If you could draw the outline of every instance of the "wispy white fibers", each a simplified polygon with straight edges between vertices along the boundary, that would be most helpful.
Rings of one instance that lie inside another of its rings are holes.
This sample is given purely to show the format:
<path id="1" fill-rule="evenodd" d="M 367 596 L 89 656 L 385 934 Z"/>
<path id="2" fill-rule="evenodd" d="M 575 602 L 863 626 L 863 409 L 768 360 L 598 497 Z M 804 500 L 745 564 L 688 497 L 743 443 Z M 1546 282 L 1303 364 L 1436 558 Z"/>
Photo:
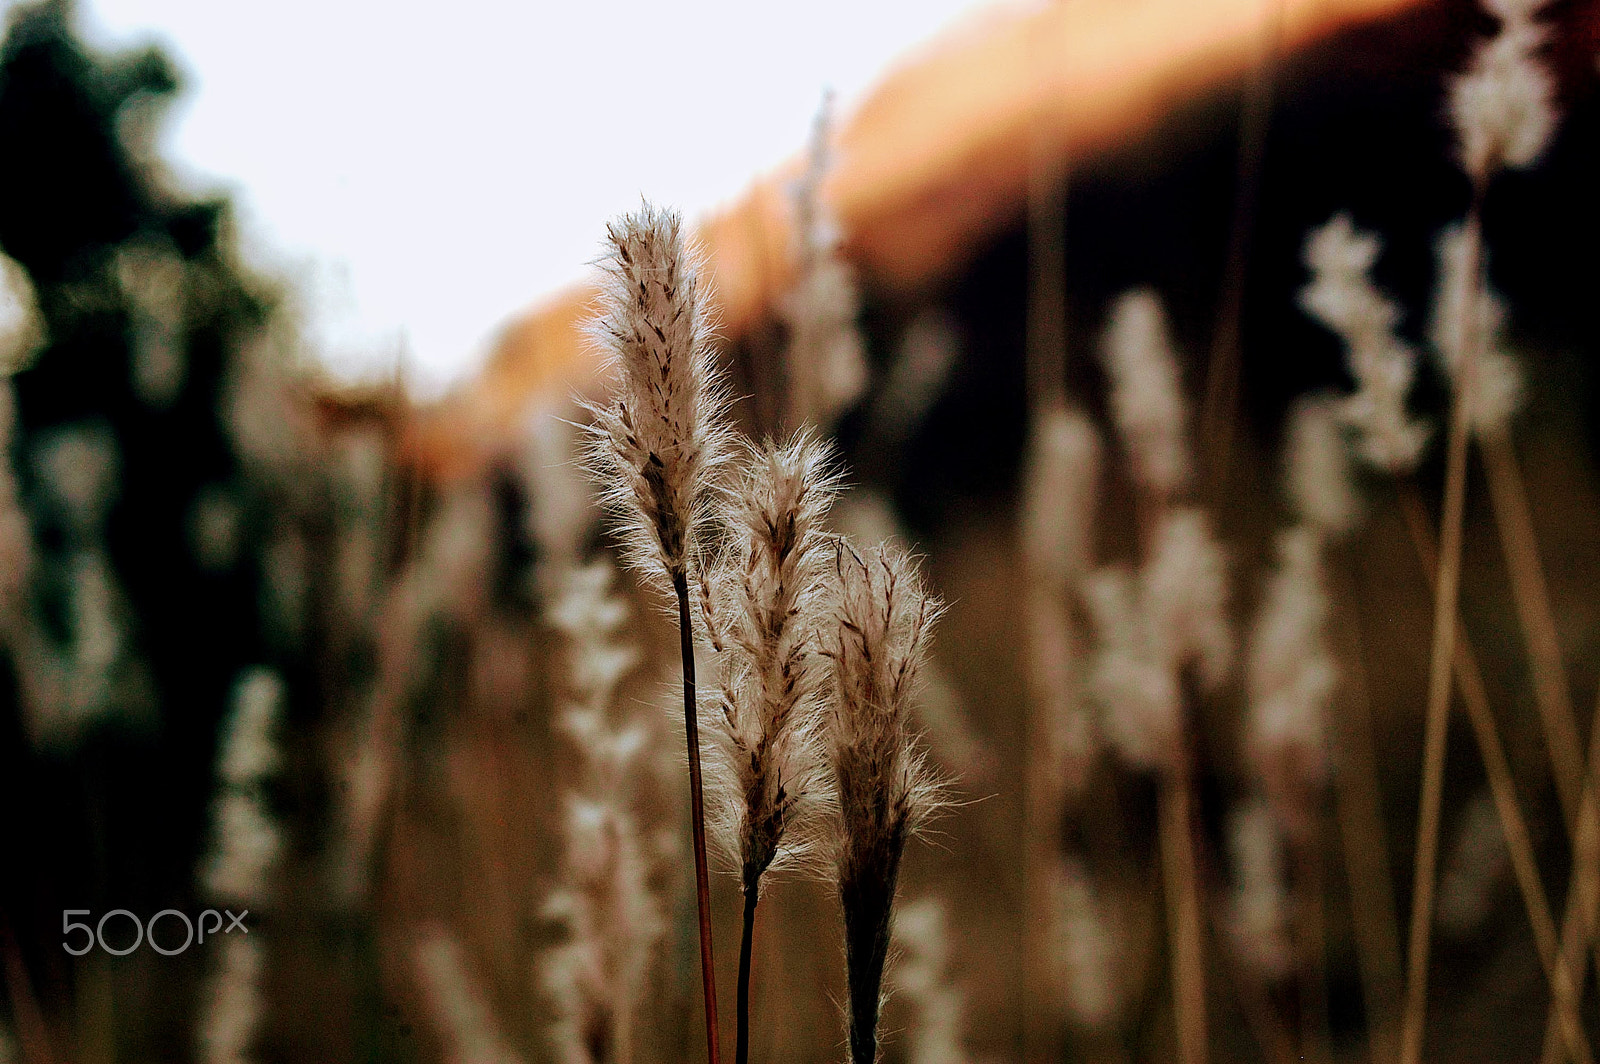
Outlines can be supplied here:
<path id="1" fill-rule="evenodd" d="M 835 555 L 828 628 L 820 642 L 830 662 L 823 718 L 824 747 L 837 790 L 839 811 L 832 845 L 838 893 L 843 913 L 849 1001 L 847 1015 L 852 1058 L 856 1064 L 872 1064 L 877 1058 L 877 1026 L 882 976 L 890 942 L 891 916 L 905 841 L 927 824 L 939 806 L 941 790 L 910 730 L 909 705 L 940 605 L 924 586 L 913 559 L 894 547 L 880 546 L 861 554 L 841 543 Z"/>
<path id="2" fill-rule="evenodd" d="M 1136 482 L 1158 499 L 1167 500 L 1190 478 L 1191 462 L 1187 437 L 1189 415 L 1163 309 L 1153 290 L 1141 289 L 1125 293 L 1113 305 L 1101 342 L 1101 355 L 1111 381 L 1111 410 L 1120 436 L 1129 452 Z"/>
<path id="3" fill-rule="evenodd" d="M 1369 273 L 1382 248 L 1378 236 L 1356 230 L 1349 215 L 1340 213 L 1307 236 L 1302 256 L 1312 276 L 1298 297 L 1302 309 L 1343 340 L 1347 367 L 1356 384 L 1356 392 L 1338 404 L 1339 419 L 1357 432 L 1356 451 L 1367 462 L 1388 473 L 1404 472 L 1414 467 L 1429 436 L 1427 427 L 1410 416 L 1406 404 L 1416 371 L 1416 352 L 1394 333 L 1401 315 L 1399 307 L 1373 285 Z"/>
<path id="4" fill-rule="evenodd" d="M 1293 831 L 1314 824 L 1320 791 L 1328 776 L 1328 712 L 1338 673 L 1326 641 L 1328 606 L 1319 535 L 1303 525 L 1281 532 L 1276 545 L 1276 560 L 1251 632 L 1247 664 L 1248 712 L 1245 748 L 1282 824 Z"/>
<path id="5" fill-rule="evenodd" d="M 1227 617 L 1226 563 L 1201 511 L 1183 507 L 1167 514 L 1157 529 L 1149 559 L 1137 575 L 1118 567 L 1103 568 L 1087 578 L 1083 595 L 1098 636 L 1089 678 L 1090 693 L 1099 705 L 1102 732 L 1127 762 L 1145 768 L 1174 767 L 1182 755 L 1183 715 L 1182 670 L 1192 666 L 1202 690 L 1216 690 L 1226 679 L 1233 658 L 1233 636 Z"/>
<path id="6" fill-rule="evenodd" d="M 809 423 L 825 429 L 861 397 L 869 382 L 863 342 L 856 323 L 860 305 L 853 270 L 841 255 L 839 229 L 821 192 L 832 165 L 832 96 L 826 97 L 813 126 L 806 167 L 793 190 L 796 273 L 793 285 L 779 302 L 779 314 L 789 330 L 788 362 L 791 424 L 796 427 Z"/>
<path id="7" fill-rule="evenodd" d="M 1341 536 L 1354 526 L 1360 515 L 1360 500 L 1354 483 L 1350 447 L 1338 415 L 1338 400 L 1329 395 L 1321 394 L 1296 400 L 1290 407 L 1285 445 L 1285 493 L 1297 520 L 1314 529 L 1326 539 Z"/>
<path id="8" fill-rule="evenodd" d="M 234 687 L 231 710 L 222 727 L 217 758 L 218 789 L 212 812 L 212 843 L 200 870 L 204 893 L 216 903 L 240 909 L 259 908 L 272 900 L 272 877 L 282 850 L 281 832 L 262 789 L 282 764 L 276 735 L 283 716 L 284 687 L 273 671 L 258 667 L 242 672 Z M 255 1059 L 252 1050 L 262 1011 L 260 980 L 262 961 L 259 939 L 236 933 L 220 942 L 220 958 L 205 978 L 198 1024 L 199 1053 L 203 1064 L 238 1064 Z"/>
<path id="9" fill-rule="evenodd" d="M 624 532 L 630 558 L 635 565 L 677 581 L 687 574 L 714 497 L 713 477 L 729 456 L 729 434 L 723 419 L 727 399 L 714 363 L 709 298 L 700 255 L 684 234 L 681 216 L 646 205 L 608 225 L 604 288 L 591 333 L 607 352 L 616 390 L 609 400 L 587 405 L 593 420 L 591 457 L 608 507 Z"/>
<path id="10" fill-rule="evenodd" d="M 1076 1027 L 1090 1031 L 1103 1030 L 1114 1024 L 1127 1005 L 1127 971 L 1129 940 L 1126 922 L 1108 905 L 1080 860 L 1066 856 L 1052 865 L 1050 882 L 1051 936 L 1048 946 L 1058 990 L 1070 1022 Z"/>
<path id="11" fill-rule="evenodd" d="M 563 814 L 564 852 L 557 886 L 546 901 L 545 915 L 565 929 L 565 942 L 540 956 L 537 975 L 556 1012 L 549 1039 L 558 1058 L 566 1064 L 601 1064 L 590 1056 L 595 1045 L 610 1047 L 607 1062 L 625 1064 L 632 1059 L 636 1015 L 664 924 L 660 901 L 651 891 L 649 855 L 637 818 L 635 782 L 644 763 L 661 744 L 641 713 L 629 711 L 615 696 L 619 684 L 637 661 L 636 651 L 619 639 L 627 608 L 611 591 L 612 569 L 605 562 L 567 572 L 550 613 L 551 623 L 565 636 L 569 674 L 568 698 L 557 722 L 576 761 L 578 788 L 566 796 Z"/>
<path id="12" fill-rule="evenodd" d="M 1503 431 L 1519 408 L 1525 394 L 1520 364 L 1505 348 L 1504 330 L 1507 314 L 1504 302 L 1487 285 L 1487 258 L 1480 249 L 1480 273 L 1476 281 L 1470 276 L 1472 248 L 1464 225 L 1447 226 L 1436 240 L 1437 281 L 1430 311 L 1430 341 L 1439 364 L 1454 388 L 1459 387 L 1462 368 L 1467 362 L 1467 344 L 1478 344 L 1472 362 L 1475 379 L 1470 393 L 1472 405 L 1468 415 L 1475 432 Z"/>
<path id="13" fill-rule="evenodd" d="M 1547 39 L 1547 30 L 1532 20 L 1549 0 L 1485 0 L 1484 6 L 1502 22 L 1498 33 L 1477 46 L 1467 70 L 1450 82 L 1449 113 L 1456 130 L 1462 166 L 1475 181 L 1481 182 L 1501 167 L 1524 168 L 1535 164 L 1548 144 L 1556 127 L 1553 78 L 1536 54 Z"/>
<path id="14" fill-rule="evenodd" d="M 417 929 L 412 946 L 412 963 L 429 1015 L 444 1044 L 448 1064 L 518 1064 L 521 1058 L 510 1046 L 501 1032 L 485 995 L 468 970 L 460 943 L 450 931 L 440 925 L 425 925 Z"/>
<path id="15" fill-rule="evenodd" d="M 1093 556 L 1093 528 L 1099 485 L 1100 439 L 1092 423 L 1080 411 L 1054 407 L 1038 413 L 1032 426 L 1021 494 L 1021 546 L 1026 569 L 1024 620 L 1027 629 L 1026 666 L 1038 742 L 1042 742 L 1047 771 L 1039 774 L 1041 784 L 1048 780 L 1049 799 L 1041 802 L 1040 811 L 1058 809 L 1060 796 L 1078 793 L 1086 784 L 1096 751 L 1096 730 L 1083 691 L 1081 634 L 1075 631 L 1072 605 Z"/>
<path id="16" fill-rule="evenodd" d="M 768 442 L 753 449 L 726 505 L 729 548 L 714 574 L 714 611 L 722 645 L 719 705 L 708 714 L 713 785 L 708 791 L 713 833 L 739 871 L 744 892 L 759 894 L 763 874 L 816 858 L 827 785 L 819 747 L 820 699 L 827 663 L 818 650 L 828 603 L 826 582 L 835 556 L 825 523 L 837 485 L 830 450 L 804 430 L 783 446 Z"/>
<path id="17" fill-rule="evenodd" d="M 1291 915 L 1282 845 L 1274 815 L 1263 805 L 1255 801 L 1233 812 L 1228 819 L 1228 847 L 1233 866 L 1233 886 L 1228 903 L 1227 931 L 1236 955 L 1260 977 L 1270 981 L 1283 978 L 1291 971 L 1294 958 L 1291 936 Z"/>
<path id="18" fill-rule="evenodd" d="M 903 905 L 896 918 L 893 938 L 900 952 L 891 980 L 913 1009 L 906 1054 L 907 1064 L 963 1064 L 972 1059 L 964 1045 L 967 1024 L 965 995 L 955 983 L 951 969 L 951 930 L 944 902 L 930 895 Z"/>

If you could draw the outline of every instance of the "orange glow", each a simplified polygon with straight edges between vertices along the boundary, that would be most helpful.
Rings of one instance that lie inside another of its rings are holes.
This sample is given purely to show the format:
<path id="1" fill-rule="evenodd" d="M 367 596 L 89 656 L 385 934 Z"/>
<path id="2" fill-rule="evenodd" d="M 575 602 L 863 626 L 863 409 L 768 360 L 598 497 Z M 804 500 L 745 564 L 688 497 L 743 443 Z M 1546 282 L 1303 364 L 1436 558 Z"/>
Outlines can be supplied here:
<path id="1" fill-rule="evenodd" d="M 1030 160 L 1052 167 L 1137 133 L 1176 103 L 1243 75 L 1260 53 L 1271 10 L 1281 4 L 1281 46 L 1291 51 L 1348 26 L 1416 6 L 1421 0 L 1065 0 L 1050 5 L 1000 5 L 955 27 L 927 49 L 892 70 L 841 128 L 837 165 L 825 191 L 842 225 L 851 258 L 877 282 L 906 291 L 962 268 L 964 250 L 1017 217 L 1026 198 Z M 483 454 L 509 441 L 532 397 L 572 386 L 587 349 L 581 326 L 593 290 L 579 286 L 555 297 L 508 328 L 482 375 L 417 421 L 411 442 L 417 454 L 444 469 L 470 467 Z M 736 337 L 761 317 L 788 280 L 789 219 L 786 189 L 800 162 L 795 160 L 755 181 L 743 199 L 703 222 L 699 230 L 714 275 L 725 337 Z"/>

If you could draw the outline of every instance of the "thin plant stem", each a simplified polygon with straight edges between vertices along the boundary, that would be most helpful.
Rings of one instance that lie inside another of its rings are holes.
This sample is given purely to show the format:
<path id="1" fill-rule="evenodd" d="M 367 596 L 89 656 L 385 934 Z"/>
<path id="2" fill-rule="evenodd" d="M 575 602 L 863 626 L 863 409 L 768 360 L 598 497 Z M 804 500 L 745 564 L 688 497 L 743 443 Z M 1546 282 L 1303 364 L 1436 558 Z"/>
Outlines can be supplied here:
<path id="1" fill-rule="evenodd" d="M 1469 432 L 1476 368 L 1477 338 L 1469 334 L 1452 399 L 1446 446 L 1446 475 L 1440 541 L 1441 549 L 1434 595 L 1433 635 L 1425 725 L 1424 753 L 1410 920 L 1405 1009 L 1401 1029 L 1400 1064 L 1420 1064 L 1428 987 L 1428 969 L 1436 883 L 1438 842 L 1449 712 L 1452 662 L 1456 659 L 1456 626 L 1461 564 Z M 1467 276 L 1476 278 L 1480 272 L 1481 244 L 1479 237 L 1477 201 L 1481 200 L 1481 185 L 1466 227 L 1469 244 Z M 1476 307 L 1471 284 L 1462 311 L 1464 324 L 1475 321 Z"/>
<path id="2" fill-rule="evenodd" d="M 1509 575 L 1514 601 L 1528 651 L 1534 690 L 1565 821 L 1569 828 L 1576 824 L 1583 769 L 1582 748 L 1569 686 L 1562 662 L 1551 603 L 1531 520 L 1526 490 L 1508 432 L 1503 427 L 1483 434 L 1480 440 L 1494 515 Z"/>
<path id="3" fill-rule="evenodd" d="M 1066 404 L 1065 369 L 1066 345 L 1065 222 L 1066 168 L 1048 153 L 1036 129 L 1031 130 L 1028 177 L 1028 281 L 1026 329 L 1026 399 L 1035 419 Z M 1023 984 L 1023 1058 L 1026 1064 L 1045 1064 L 1060 1057 L 1063 1046 L 1049 997 L 1049 931 L 1047 868 L 1051 856 L 1059 844 L 1059 832 L 1052 827 L 1060 809 L 1052 809 L 1050 780 L 1056 769 L 1047 758 L 1050 721 L 1042 719 L 1049 707 L 1031 699 L 1027 719 L 1028 757 L 1023 810 L 1024 866 L 1024 916 L 1021 949 Z"/>
<path id="4" fill-rule="evenodd" d="M 1275 1012 L 1266 987 L 1258 980 L 1240 971 L 1237 964 L 1224 949 L 1220 952 L 1223 975 L 1231 985 L 1243 1016 L 1267 1064 L 1297 1064 L 1300 1058 L 1294 1047 L 1292 1036 Z"/>
<path id="5" fill-rule="evenodd" d="M 720 1057 L 714 965 L 713 960 L 709 878 L 706 851 L 704 803 L 698 728 L 694 652 L 686 572 L 678 571 L 671 574 L 677 601 L 682 660 L 685 724 L 689 768 L 692 829 L 707 1047 L 710 1064 L 720 1064 Z"/>
<path id="6" fill-rule="evenodd" d="M 1284 0 L 1263 0 L 1262 26 L 1257 42 L 1258 52 L 1242 102 L 1234 194 L 1219 302 L 1208 358 L 1200 422 L 1200 438 L 1205 484 L 1214 499 L 1225 497 L 1237 413 L 1240 364 L 1240 331 L 1246 276 L 1258 202 L 1279 57 Z"/>
<path id="7" fill-rule="evenodd" d="M 1581 1000 L 1587 973 L 1584 957 L 1585 947 L 1593 935 L 1600 902 L 1600 801 L 1595 792 L 1600 779 L 1600 728 L 1591 723 L 1587 773 L 1581 793 L 1578 822 L 1574 834 L 1574 853 L 1561 936 L 1561 955 L 1574 984 L 1574 995 Z M 1561 1058 L 1560 1019 L 1553 1002 L 1547 1025 L 1543 1059 L 1546 1064 L 1558 1064 Z M 1596 943 L 1596 957 L 1600 961 L 1600 943 Z M 1597 714 L 1600 714 L 1600 697 L 1597 697 Z"/>
<path id="8" fill-rule="evenodd" d="M 1561 958 L 1554 919 L 1539 875 L 1528 829 L 1519 807 L 1509 762 L 1498 734 L 1476 659 L 1464 637 L 1454 647 L 1454 665 L 1463 702 L 1481 754 L 1513 868 L 1543 966 L 1561 1017 L 1563 1034 L 1574 1059 L 1583 1063 L 1594 1059 L 1578 1015 L 1578 1000 L 1573 978 Z M 1412 492 L 1401 493 L 1410 500 L 1403 506 L 1423 568 L 1432 573 L 1434 550 L 1421 504 Z"/>
<path id="9" fill-rule="evenodd" d="M 1329 1005 L 1327 991 L 1326 952 L 1326 898 L 1324 882 L 1324 856 L 1320 825 L 1295 844 L 1295 865 L 1300 893 L 1301 945 L 1304 961 L 1299 978 L 1300 1036 L 1301 1059 L 1317 1064 L 1328 1064 L 1331 1058 Z"/>
<path id="10" fill-rule="evenodd" d="M 1344 621 L 1332 627 L 1347 638 L 1340 658 L 1343 680 L 1341 709 L 1330 716 L 1340 770 L 1334 774 L 1334 798 L 1351 898 L 1351 915 L 1373 1064 L 1390 1064 L 1396 1056 L 1393 1004 L 1402 998 L 1403 968 L 1389 851 L 1383 817 L 1363 647 L 1356 610 L 1344 607 Z M 1343 592 L 1336 599 L 1344 603 L 1359 602 L 1345 566 L 1332 567 Z"/>
<path id="11" fill-rule="evenodd" d="M 754 926 L 759 893 L 757 885 L 750 885 L 744 891 L 743 920 L 736 1002 L 736 1064 L 747 1064 L 749 1048 L 749 989 Z"/>
<path id="12" fill-rule="evenodd" d="M 1171 973 L 1180 1061 L 1184 1064 L 1206 1064 L 1208 1055 L 1200 898 L 1192 825 L 1190 777 L 1186 765 L 1167 771 L 1163 776 L 1159 800 L 1159 831 L 1168 925 L 1171 942 Z"/>

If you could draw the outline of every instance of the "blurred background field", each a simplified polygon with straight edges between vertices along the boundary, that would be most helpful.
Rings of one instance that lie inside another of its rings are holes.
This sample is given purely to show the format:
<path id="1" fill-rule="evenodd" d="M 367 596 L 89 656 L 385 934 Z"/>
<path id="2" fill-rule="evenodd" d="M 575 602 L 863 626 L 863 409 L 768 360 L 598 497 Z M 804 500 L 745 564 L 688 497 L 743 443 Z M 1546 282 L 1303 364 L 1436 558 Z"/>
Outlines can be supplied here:
<path id="1" fill-rule="evenodd" d="M 1306 237 L 1342 211 L 1384 241 L 1371 276 L 1400 308 L 1399 337 L 1427 349 L 1439 233 L 1475 203 L 1455 150 L 1445 87 L 1500 21 L 1466 0 L 1067 0 L 891 14 L 807 13 L 804 33 L 732 11 L 632 13 L 628 30 L 542 9 L 498 28 L 496 9 L 298 12 L 264 31 L 259 85 L 219 78 L 233 112 L 192 112 L 241 139 L 292 91 L 349 117 L 349 145 L 306 140 L 276 187 L 321 202 L 292 225 L 360 228 L 348 263 L 441 277 L 435 301 L 390 279 L 349 281 L 365 319 L 327 312 L 339 253 L 273 247 L 247 174 L 231 175 L 252 218 L 172 152 L 185 94 L 181 45 L 130 45 L 143 16 L 52 2 L 11 6 L 0 58 L 0 421 L 10 460 L 0 471 L 0 1061 L 671 1061 L 703 1057 L 673 629 L 630 573 L 615 577 L 629 616 L 611 636 L 639 654 L 611 703 L 650 743 L 636 798 L 650 885 L 666 906 L 627 1049 L 570 1036 L 571 1005 L 549 973 L 577 926 L 559 901 L 570 870 L 567 797 L 585 785 L 583 744 L 565 727 L 579 645 L 561 604 L 576 566 L 615 554 L 576 457 L 573 397 L 604 394 L 582 327 L 607 217 L 649 199 L 688 205 L 716 292 L 738 427 L 757 437 L 813 421 L 837 443 L 849 485 L 835 523 L 861 542 L 893 537 L 915 549 L 945 602 L 918 722 L 962 800 L 908 856 L 900 895 L 921 928 L 943 907 L 946 966 L 907 946 L 884 1025 L 886 1061 L 1198 1060 L 1178 1024 L 1158 825 L 1159 775 L 1099 749 L 1059 808 L 1032 804 L 1062 768 L 1040 737 L 1039 564 L 1027 554 L 1040 423 L 1062 396 L 1106 436 L 1087 553 L 1099 563 L 1137 561 L 1143 516 L 1100 352 L 1111 305 L 1143 285 L 1163 300 L 1194 432 L 1196 497 L 1227 557 L 1228 611 L 1242 660 L 1291 507 L 1281 483 L 1295 399 L 1355 387 L 1340 339 L 1304 307 Z M 1193 708 L 1191 732 L 1209 1055 L 1216 1060 L 1393 1060 L 1401 1018 L 1435 612 L 1433 559 L 1416 541 L 1442 524 L 1450 376 L 1424 355 L 1409 407 L 1433 432 L 1412 477 L 1359 476 L 1362 521 L 1326 553 L 1332 685 L 1309 824 L 1275 819 L 1265 851 L 1240 850 L 1236 814 L 1265 802 L 1246 663 Z M 1476 443 L 1467 470 L 1459 610 L 1549 907 L 1560 922 L 1581 854 L 1563 765 L 1584 773 L 1600 671 L 1600 316 L 1600 208 L 1600 5 L 1558 0 L 1539 11 L 1560 126 L 1537 165 L 1496 176 L 1481 209 L 1487 270 L 1526 389 L 1511 438 L 1531 539 L 1506 531 L 1504 467 Z M 1552 998 L 1475 733 L 1456 696 L 1444 763 L 1439 889 L 1423 1060 L 1498 1061 L 1540 1057 Z M 844 1057 L 837 905 L 827 884 L 783 881 L 768 896 L 756 945 L 753 1056 L 762 1061 Z M 64 951 L 62 911 L 198 912 L 249 908 L 249 947 L 224 937 L 176 955 Z M 527 129 L 444 111 L 421 88 L 482 56 L 477 91 L 513 98 Z M 379 191 L 410 121 L 452 131 L 416 200 Z M 719 875 L 713 893 L 721 980 L 731 986 L 739 884 Z M 1543 574 L 1557 677 L 1534 650 L 1523 562 Z M 266 63 L 278 39 L 321 41 L 316 78 Z M 566 45 L 582 60 L 565 84 L 526 71 Z M 341 49 L 389 54 L 366 85 L 340 69 Z M 674 39 L 716 25 L 711 75 Z M 742 78 L 760 79 L 770 118 L 734 106 Z M 1587 1039 L 1600 1034 L 1600 997 L 1587 985 L 1578 1006 Z M 217 11 L 206 32 L 250 37 L 247 18 Z M 1547 734 L 1552 699 L 1578 722 L 1564 743 Z M 1038 861 L 1072 870 L 1041 905 Z M 1068 595 L 1055 606 L 1088 643 L 1086 608 Z"/>

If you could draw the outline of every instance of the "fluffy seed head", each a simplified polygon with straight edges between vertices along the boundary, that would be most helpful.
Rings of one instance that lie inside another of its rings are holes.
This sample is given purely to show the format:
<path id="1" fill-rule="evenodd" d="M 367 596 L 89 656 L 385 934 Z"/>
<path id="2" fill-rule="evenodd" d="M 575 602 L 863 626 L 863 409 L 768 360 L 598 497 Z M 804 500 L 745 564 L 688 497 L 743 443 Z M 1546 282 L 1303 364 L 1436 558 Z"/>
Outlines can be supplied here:
<path id="1" fill-rule="evenodd" d="M 1337 401 L 1325 394 L 1297 400 L 1291 408 L 1286 443 L 1286 490 L 1296 517 L 1326 537 L 1337 537 L 1350 530 L 1358 516 L 1360 505 L 1352 478 L 1351 454 L 1338 418 Z"/>
<path id="2" fill-rule="evenodd" d="M 780 313 L 789 329 L 790 416 L 793 424 L 831 425 L 865 390 L 868 380 L 863 341 L 856 324 L 860 304 L 853 270 L 840 254 L 838 229 L 822 197 L 822 186 L 831 168 L 831 96 L 825 99 L 814 123 L 806 168 L 793 190 L 796 238 L 796 282 L 780 303 Z"/>
<path id="3" fill-rule="evenodd" d="M 1526 168 L 1539 161 L 1556 128 L 1553 78 L 1535 54 L 1547 38 L 1545 30 L 1530 20 L 1539 4 L 1501 0 L 1494 5 L 1503 21 L 1499 34 L 1479 44 L 1466 71 L 1449 84 L 1449 113 L 1456 132 L 1461 166 L 1474 181 L 1482 182 L 1502 167 Z"/>
<path id="4" fill-rule="evenodd" d="M 1113 304 L 1099 350 L 1111 381 L 1111 402 L 1114 421 L 1130 453 L 1136 481 L 1159 497 L 1167 498 L 1187 482 L 1191 463 L 1186 438 L 1188 411 L 1183 395 L 1178 367 L 1160 301 L 1152 290 L 1140 289 L 1124 294 Z"/>
<path id="5" fill-rule="evenodd" d="M 1126 970 L 1127 935 L 1092 880 L 1082 862 L 1074 857 L 1065 857 L 1050 868 L 1051 955 L 1055 964 L 1055 978 L 1070 1022 L 1077 1028 L 1094 1031 L 1107 1029 L 1115 1023 L 1126 1005 L 1128 974 Z"/>
<path id="6" fill-rule="evenodd" d="M 1202 690 L 1213 691 L 1226 681 L 1233 657 L 1233 636 L 1227 617 L 1227 577 L 1225 560 L 1201 511 L 1181 507 L 1168 513 L 1158 527 L 1150 555 L 1137 577 L 1120 567 L 1100 569 L 1084 582 L 1084 599 L 1095 628 L 1096 644 L 1089 677 L 1089 693 L 1100 707 L 1102 731 L 1126 761 L 1143 769 L 1175 766 L 1181 753 L 1183 718 L 1182 671 L 1191 667 Z"/>
<path id="7" fill-rule="evenodd" d="M 686 577 L 715 488 L 713 481 L 728 452 L 724 389 L 714 365 L 708 299 L 699 258 L 683 234 L 681 216 L 646 205 L 608 225 L 608 253 L 602 264 L 606 280 L 591 333 L 609 353 L 618 388 L 611 402 L 588 406 L 593 419 L 592 461 L 608 505 L 626 531 L 631 560 L 641 567 L 658 569 L 674 581 Z"/>
<path id="8" fill-rule="evenodd" d="M 260 980 L 262 961 L 260 945 L 253 936 L 229 935 L 220 943 L 220 958 L 214 970 L 208 974 L 197 1024 L 198 1059 L 204 1064 L 245 1064 L 256 1059 L 253 1051 L 262 1011 Z"/>
<path id="9" fill-rule="evenodd" d="M 1308 235 L 1303 255 L 1312 277 L 1298 295 L 1301 308 L 1344 341 L 1347 367 L 1356 384 L 1356 391 L 1338 406 L 1339 419 L 1357 432 L 1357 451 L 1365 461 L 1388 473 L 1402 472 L 1414 467 L 1429 436 L 1426 426 L 1410 418 L 1405 405 L 1415 374 L 1416 353 L 1394 333 L 1401 310 L 1373 285 L 1368 274 L 1382 247 L 1376 236 L 1356 230 L 1349 216 L 1341 213 Z"/>
<path id="10" fill-rule="evenodd" d="M 913 1013 L 907 1056 L 908 1064 L 964 1064 L 972 1058 L 965 1048 L 966 997 L 955 984 L 950 969 L 950 928 L 943 900 L 930 896 L 903 905 L 895 920 L 894 939 L 902 953 L 892 980 L 910 1003 Z"/>
<path id="11" fill-rule="evenodd" d="M 412 962 L 428 1013 L 445 1046 L 450 1064 L 518 1064 L 520 1059 L 502 1034 L 485 994 L 470 972 L 460 942 L 443 926 L 429 925 L 420 929 L 412 946 Z"/>
<path id="12" fill-rule="evenodd" d="M 839 811 L 832 848 L 845 929 L 851 1051 L 855 1064 L 875 1064 L 879 994 L 889 943 L 891 912 L 905 840 L 926 824 L 939 805 L 940 787 L 913 741 L 908 722 L 912 693 L 939 608 L 908 556 L 885 544 L 860 555 L 844 543 L 836 544 L 829 615 L 822 643 L 830 664 L 823 721 L 825 752 L 835 781 Z"/>
<path id="13" fill-rule="evenodd" d="M 1246 748 L 1276 815 L 1289 832 L 1307 830 L 1314 822 L 1318 798 L 1328 776 L 1327 720 L 1338 671 L 1325 639 L 1328 606 L 1319 535 L 1307 527 L 1296 527 L 1281 534 L 1277 546 L 1277 565 L 1270 578 L 1252 630 L 1247 665 L 1249 701 Z"/>
<path id="14" fill-rule="evenodd" d="M 1098 487 L 1100 440 L 1094 425 L 1080 410 L 1056 408 L 1042 412 L 1032 427 L 1022 498 L 1022 545 L 1032 578 L 1048 580 L 1054 590 L 1061 590 L 1088 569 L 1093 546 L 1092 537 Z"/>
<path id="15" fill-rule="evenodd" d="M 1287 894 L 1282 846 L 1272 814 L 1265 804 L 1255 800 L 1230 815 L 1228 823 L 1228 847 L 1234 866 L 1234 886 L 1230 900 L 1228 919 L 1229 938 L 1237 955 L 1263 979 L 1278 980 L 1291 973 L 1294 957 L 1290 937 L 1290 908 Z"/>
<path id="16" fill-rule="evenodd" d="M 1447 227 L 1436 240 L 1437 282 L 1430 314 L 1430 338 L 1438 363 L 1453 387 L 1460 387 L 1462 368 L 1467 364 L 1468 344 L 1477 345 L 1471 363 L 1474 375 L 1469 420 L 1477 432 L 1493 431 L 1505 428 L 1522 403 L 1524 391 L 1521 369 L 1516 359 L 1505 350 L 1503 333 L 1507 314 L 1502 299 L 1488 287 L 1486 264 L 1480 252 L 1480 273 L 1476 280 L 1471 276 L 1472 236 L 1461 224 Z"/>
<path id="17" fill-rule="evenodd" d="M 1096 646 L 1089 677 L 1089 693 L 1099 707 L 1101 731 L 1123 759 L 1136 767 L 1147 768 L 1175 765 L 1181 753 L 1182 699 L 1178 678 L 1160 649 L 1155 631 L 1145 611 L 1133 575 L 1121 567 L 1109 567 L 1091 574 L 1085 582 L 1084 598 L 1096 631 Z"/>
<path id="18" fill-rule="evenodd" d="M 815 651 L 827 604 L 825 585 L 835 555 L 823 524 L 837 487 L 828 447 L 804 431 L 783 446 L 769 442 L 750 452 L 738 487 L 730 493 L 724 517 L 730 527 L 728 553 L 713 577 L 715 606 L 724 645 L 719 706 L 709 716 L 706 727 L 713 740 L 710 767 L 718 784 L 710 789 L 715 834 L 739 868 L 744 890 L 758 890 L 765 870 L 804 861 L 814 850 L 825 790 L 817 738 L 818 696 L 826 662 Z"/>

